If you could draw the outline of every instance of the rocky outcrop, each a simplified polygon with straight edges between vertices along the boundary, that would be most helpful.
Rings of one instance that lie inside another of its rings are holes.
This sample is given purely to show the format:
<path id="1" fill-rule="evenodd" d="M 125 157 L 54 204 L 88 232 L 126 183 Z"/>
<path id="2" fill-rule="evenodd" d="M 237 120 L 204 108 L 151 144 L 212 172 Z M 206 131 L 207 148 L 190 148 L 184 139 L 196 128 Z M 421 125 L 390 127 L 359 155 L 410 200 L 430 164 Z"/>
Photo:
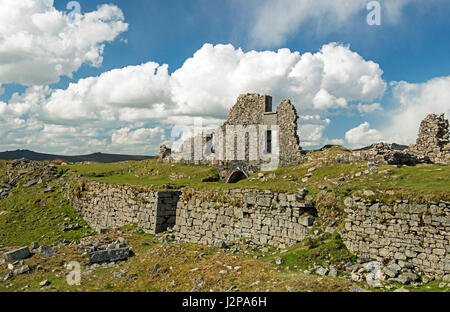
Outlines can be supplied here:
<path id="1" fill-rule="evenodd" d="M 379 164 L 400 165 L 415 165 L 421 163 L 435 163 L 449 165 L 450 161 L 449 122 L 445 119 L 444 114 L 439 115 L 429 114 L 421 123 L 418 136 L 416 143 L 403 150 L 396 149 L 396 144 L 382 143 L 378 143 L 374 144 L 368 149 L 361 150 L 343 154 L 338 154 L 335 159 L 338 162 L 345 163 L 363 161 L 371 161 Z"/>
<path id="2" fill-rule="evenodd" d="M 0 200 L 7 198 L 9 194 L 9 191 L 14 187 L 8 183 L 4 183 L 6 184 L 0 184 Z"/>
<path id="3" fill-rule="evenodd" d="M 169 162 L 172 160 L 170 159 L 171 153 L 172 153 L 170 148 L 169 148 L 165 145 L 161 145 L 160 147 L 160 151 L 158 159 L 158 162 Z"/>
<path id="4" fill-rule="evenodd" d="M 365 150 L 358 151 L 354 151 L 350 153 L 338 154 L 335 159 L 337 162 L 344 163 L 349 163 L 361 161 L 369 161 L 377 164 L 400 165 L 416 165 L 419 161 L 415 156 L 410 154 L 406 151 L 397 149 L 393 147 L 393 144 L 381 142 L 383 143 L 374 143 L 369 149 Z"/>
<path id="5" fill-rule="evenodd" d="M 400 260 L 415 266 L 426 273 L 440 277 L 450 274 L 450 202 L 443 201 L 420 204 L 410 203 L 406 200 L 398 200 L 392 204 L 387 204 L 375 199 L 370 198 L 350 197 L 344 201 L 346 207 L 345 232 L 343 236 L 346 245 L 350 251 L 363 258 L 373 259 L 385 263 Z"/>

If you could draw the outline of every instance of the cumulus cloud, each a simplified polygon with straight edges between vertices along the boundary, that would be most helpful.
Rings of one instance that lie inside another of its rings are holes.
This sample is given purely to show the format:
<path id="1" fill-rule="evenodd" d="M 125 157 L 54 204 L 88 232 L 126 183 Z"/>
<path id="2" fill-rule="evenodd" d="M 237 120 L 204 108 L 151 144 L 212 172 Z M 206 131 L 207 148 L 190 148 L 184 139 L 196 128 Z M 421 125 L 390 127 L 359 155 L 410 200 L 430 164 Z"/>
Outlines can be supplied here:
<path id="1" fill-rule="evenodd" d="M 99 66 L 103 60 L 104 43 L 113 41 L 118 35 L 127 30 L 128 26 L 124 21 L 123 12 L 115 5 L 101 5 L 95 11 L 82 14 L 78 23 L 71 23 L 68 15 L 55 9 L 53 5 L 53 0 L 0 0 L 0 83 L 17 83 L 25 85 L 43 85 L 57 82 L 61 76 L 70 76 L 84 64 Z"/>
<path id="2" fill-rule="evenodd" d="M 323 133 L 325 129 L 329 126 L 331 121 L 328 119 L 321 119 L 320 115 L 300 115 L 298 121 L 300 125 L 298 130 L 298 134 L 301 142 L 301 146 L 306 147 L 318 146 L 322 144 L 324 140 Z"/>
<path id="3" fill-rule="evenodd" d="M 161 127 L 151 128 L 145 128 L 133 129 L 127 127 L 112 132 L 112 145 L 145 145 L 155 143 L 153 142 L 159 143 L 165 140 L 165 136 L 164 131 Z"/>
<path id="4" fill-rule="evenodd" d="M 321 110 L 324 110 L 332 108 L 340 108 L 338 107 L 345 108 L 347 105 L 347 101 L 343 98 L 337 98 L 329 93 L 326 89 L 322 89 L 314 96 L 313 100 L 314 108 Z"/>
<path id="5" fill-rule="evenodd" d="M 366 104 L 358 103 L 357 106 L 357 110 L 362 114 L 366 114 L 378 111 L 383 111 L 383 109 L 380 103 Z"/>
<path id="6" fill-rule="evenodd" d="M 381 133 L 377 130 L 371 128 L 369 122 L 365 122 L 357 127 L 350 130 L 346 132 L 345 137 L 346 141 L 349 143 L 350 147 L 357 148 L 367 146 L 373 143 L 379 142 L 383 137 Z"/>
<path id="7" fill-rule="evenodd" d="M 71 84 L 65 89 L 52 90 L 47 86 L 35 86 L 28 88 L 24 94 L 13 94 L 5 110 L 12 117 L 34 120 L 44 125 L 51 124 L 66 127 L 75 127 L 92 130 L 80 132 L 99 142 L 117 142 L 125 135 L 137 135 L 141 132 L 133 132 L 137 124 L 156 123 L 163 128 L 178 125 L 192 125 L 196 117 L 203 117 L 204 126 L 217 126 L 227 118 L 228 111 L 240 93 L 257 93 L 274 95 L 274 105 L 284 98 L 290 98 L 300 114 L 320 117 L 313 119 L 304 118 L 300 123 L 303 127 L 300 135 L 305 137 L 304 144 L 312 146 L 314 142 L 324 142 L 323 133 L 330 121 L 324 117 L 329 110 L 348 109 L 348 103 L 355 101 L 369 102 L 384 95 L 386 84 L 382 78 L 383 72 L 375 62 L 365 60 L 347 46 L 335 43 L 325 45 L 316 53 L 303 53 L 282 49 L 275 51 L 243 51 L 230 45 L 216 45 L 206 44 L 201 48 L 178 69 L 169 75 L 168 66 L 152 62 L 107 71 L 96 77 L 88 77 Z M 119 129 L 128 129 L 126 133 L 110 132 Z"/>
<path id="8" fill-rule="evenodd" d="M 131 66 L 106 72 L 97 77 L 89 77 L 70 84 L 66 90 L 54 90 L 46 101 L 42 102 L 42 113 L 50 120 L 69 123 L 74 121 L 82 123 L 89 123 L 101 121 L 105 123 L 114 123 L 120 121 L 156 120 L 162 117 L 166 117 L 173 105 L 170 99 L 170 84 L 167 65 L 160 66 L 152 62 L 137 66 Z"/>
<path id="9" fill-rule="evenodd" d="M 342 0 L 338 1 L 320 0 L 249 0 L 245 1 L 236 1 L 237 5 L 245 8 L 245 12 L 252 12 L 249 14 L 245 14 L 245 18 L 249 25 L 249 38 L 253 45 L 266 47 L 279 45 L 285 42 L 290 35 L 301 32 L 308 26 L 308 31 L 314 30 L 326 33 L 332 32 L 345 26 L 356 22 L 360 25 L 366 22 L 366 17 L 369 12 L 366 6 L 369 1 L 353 0 Z M 414 0 L 379 0 L 382 8 L 382 23 L 390 25 L 399 23 L 403 10 L 408 4 L 416 2 L 423 6 L 422 1 Z M 429 0 L 433 2 L 440 0 Z"/>
<path id="10" fill-rule="evenodd" d="M 400 105 L 389 113 L 390 118 L 387 126 L 383 127 L 382 133 L 387 141 L 403 144 L 412 144 L 416 140 L 420 123 L 427 115 L 432 113 L 439 114 L 444 113 L 446 118 L 450 118 L 450 76 L 445 77 L 438 77 L 423 83 L 394 82 L 392 85 L 393 99 Z"/>

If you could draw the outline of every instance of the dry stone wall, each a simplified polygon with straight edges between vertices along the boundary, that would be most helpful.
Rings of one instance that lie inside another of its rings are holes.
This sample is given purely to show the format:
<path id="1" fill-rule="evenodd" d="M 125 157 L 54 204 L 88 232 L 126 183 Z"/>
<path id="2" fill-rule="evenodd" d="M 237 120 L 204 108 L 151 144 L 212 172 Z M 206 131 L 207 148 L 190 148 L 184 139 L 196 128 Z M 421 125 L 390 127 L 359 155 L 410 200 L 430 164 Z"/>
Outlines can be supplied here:
<path id="1" fill-rule="evenodd" d="M 89 182 L 85 187 L 85 191 L 78 197 L 72 198 L 72 205 L 92 228 L 99 230 L 106 228 L 118 228 L 131 223 L 135 223 L 146 232 L 153 234 L 164 231 L 175 224 L 175 212 L 180 192 L 167 192 L 147 190 L 138 187 L 117 185 L 97 182 Z"/>
<path id="2" fill-rule="evenodd" d="M 349 250 L 361 257 L 376 260 L 387 263 L 394 260 L 401 260 L 411 264 L 426 273 L 440 277 L 450 274 L 450 202 L 429 202 L 425 204 L 418 204 L 410 203 L 406 200 L 399 200 L 394 204 L 387 205 L 377 200 L 358 197 L 349 197 L 344 201 L 346 208 L 345 232 L 343 236 L 346 245 Z"/>
<path id="3" fill-rule="evenodd" d="M 81 194 L 72 198 L 72 204 L 90 226 L 98 230 L 105 228 L 115 228 L 134 223 L 148 233 L 158 233 L 173 227 L 173 232 L 178 241 L 219 246 L 241 239 L 249 240 L 256 244 L 267 244 L 281 248 L 285 248 L 305 239 L 318 216 L 313 203 L 305 200 L 303 192 L 293 194 L 266 190 L 244 189 L 220 190 L 197 190 L 186 188 L 181 191 L 156 191 L 140 187 L 116 185 L 98 182 L 88 182 Z M 450 273 L 450 202 L 444 201 L 421 204 L 411 203 L 406 200 L 398 200 L 388 204 L 378 199 L 376 192 L 371 194 L 349 197 L 343 201 L 346 207 L 345 228 L 342 236 L 348 249 L 361 258 L 376 260 L 385 264 L 401 261 L 411 264 L 426 273 L 437 278 L 448 278 Z"/>
<path id="4" fill-rule="evenodd" d="M 282 247 L 290 246 L 304 239 L 309 229 L 313 224 L 316 211 L 311 203 L 305 202 L 300 194 L 291 194 L 257 190 L 229 190 L 207 191 L 184 190 L 178 204 L 176 215 L 176 223 L 174 230 L 179 240 L 187 242 L 219 246 L 243 238 L 250 240 L 257 244 L 267 244 Z"/>

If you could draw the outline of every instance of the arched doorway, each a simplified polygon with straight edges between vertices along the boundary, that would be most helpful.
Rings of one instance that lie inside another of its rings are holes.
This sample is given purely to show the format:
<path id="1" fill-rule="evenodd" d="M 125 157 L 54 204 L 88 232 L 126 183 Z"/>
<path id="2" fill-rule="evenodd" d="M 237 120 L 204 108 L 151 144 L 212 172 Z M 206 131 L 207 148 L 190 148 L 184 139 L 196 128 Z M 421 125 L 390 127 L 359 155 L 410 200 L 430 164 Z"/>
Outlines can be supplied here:
<path id="1" fill-rule="evenodd" d="M 227 180 L 226 179 L 226 183 L 235 183 L 241 180 L 248 178 L 248 177 L 243 171 L 239 169 L 235 169 L 229 176 Z"/>

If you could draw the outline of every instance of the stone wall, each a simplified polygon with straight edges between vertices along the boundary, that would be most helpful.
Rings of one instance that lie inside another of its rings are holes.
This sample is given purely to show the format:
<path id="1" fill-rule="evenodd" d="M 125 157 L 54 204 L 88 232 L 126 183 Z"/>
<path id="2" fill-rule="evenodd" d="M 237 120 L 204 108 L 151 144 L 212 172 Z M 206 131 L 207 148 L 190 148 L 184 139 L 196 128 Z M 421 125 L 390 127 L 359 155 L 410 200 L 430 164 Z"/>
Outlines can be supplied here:
<path id="1" fill-rule="evenodd" d="M 178 204 L 176 215 L 176 223 L 174 230 L 179 240 L 187 242 L 219 246 L 243 238 L 250 240 L 257 244 L 267 244 L 284 248 L 303 240 L 309 228 L 313 224 L 316 211 L 311 203 L 304 202 L 302 194 L 290 194 L 256 190 L 228 190 L 206 191 L 184 190 Z"/>
<path id="2" fill-rule="evenodd" d="M 444 114 L 438 115 L 434 114 L 430 114 L 422 121 L 419 130 L 418 137 L 415 144 L 411 145 L 408 149 L 408 152 L 420 158 L 437 163 L 450 164 L 450 152 L 449 129 L 448 131 L 449 124 L 448 120 L 444 118 Z"/>
<path id="3" fill-rule="evenodd" d="M 402 260 L 415 266 L 424 272 L 440 277 L 450 274 L 450 202 L 429 202 L 425 204 L 416 204 L 410 203 L 406 200 L 398 200 L 393 204 L 388 205 L 376 200 L 367 199 L 359 197 L 349 197 L 344 201 L 346 208 L 345 232 L 343 235 L 344 241 L 349 250 L 361 257 L 380 261 L 386 263 L 393 260 Z"/>
<path id="4" fill-rule="evenodd" d="M 72 200 L 72 205 L 92 228 L 99 230 L 106 228 L 117 228 L 132 223 L 136 224 L 146 232 L 153 234 L 164 231 L 175 224 L 175 212 L 180 192 L 168 192 L 148 190 L 139 187 L 115 185 L 106 183 L 94 182 L 90 182 L 85 185 L 82 193 L 78 196 L 74 196 Z"/>
<path id="5" fill-rule="evenodd" d="M 280 166 L 289 166 L 296 165 L 302 161 L 300 142 L 299 137 L 297 131 L 297 122 L 298 116 L 295 107 L 291 104 L 290 100 L 283 100 L 277 108 L 278 122 L 280 134 L 279 133 L 280 157 Z"/>

